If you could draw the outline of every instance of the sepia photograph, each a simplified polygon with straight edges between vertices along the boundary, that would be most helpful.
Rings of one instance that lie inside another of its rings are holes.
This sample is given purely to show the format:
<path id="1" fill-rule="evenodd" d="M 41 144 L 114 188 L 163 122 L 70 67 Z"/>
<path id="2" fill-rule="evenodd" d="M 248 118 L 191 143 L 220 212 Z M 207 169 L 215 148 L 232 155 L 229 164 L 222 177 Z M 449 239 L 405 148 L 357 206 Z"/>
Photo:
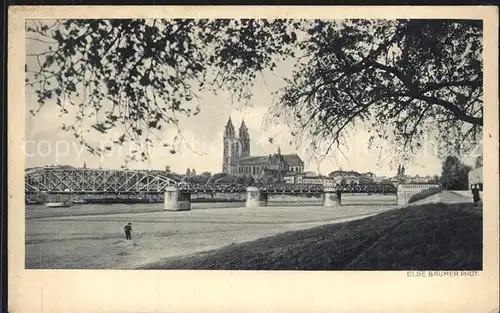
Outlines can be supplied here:
<path id="1" fill-rule="evenodd" d="M 437 9 L 429 7 L 397 13 L 390 8 L 355 7 L 332 9 L 289 7 L 289 13 L 270 7 L 227 8 L 75 7 L 22 7 L 9 13 L 9 228 L 9 277 L 17 280 L 11 291 L 11 308 L 32 312 L 124 312 L 263 311 L 312 311 L 365 312 L 423 312 L 439 305 L 445 312 L 489 312 L 498 307 L 493 285 L 498 280 L 498 144 L 497 12 L 481 7 Z M 29 289 L 35 301 L 21 300 Z"/>
<path id="2" fill-rule="evenodd" d="M 26 269 L 199 269 L 262 270 L 482 270 L 482 239 L 483 33 L 481 20 L 361 19 L 321 20 L 281 19 L 71 19 L 65 20 L 29 20 L 26 24 L 26 168 L 25 173 Z"/>

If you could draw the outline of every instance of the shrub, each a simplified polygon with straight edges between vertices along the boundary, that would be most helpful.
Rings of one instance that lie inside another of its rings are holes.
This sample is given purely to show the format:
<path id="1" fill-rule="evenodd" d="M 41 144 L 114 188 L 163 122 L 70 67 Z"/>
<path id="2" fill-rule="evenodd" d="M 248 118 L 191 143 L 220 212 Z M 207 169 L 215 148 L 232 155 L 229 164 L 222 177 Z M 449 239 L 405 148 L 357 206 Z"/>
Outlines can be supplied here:
<path id="1" fill-rule="evenodd" d="M 437 187 L 433 187 L 428 189 L 422 190 L 422 191 L 411 196 L 409 200 L 408 199 L 408 203 L 412 203 L 417 201 L 420 200 L 424 199 L 433 195 L 441 192 L 442 190 L 441 188 Z"/>

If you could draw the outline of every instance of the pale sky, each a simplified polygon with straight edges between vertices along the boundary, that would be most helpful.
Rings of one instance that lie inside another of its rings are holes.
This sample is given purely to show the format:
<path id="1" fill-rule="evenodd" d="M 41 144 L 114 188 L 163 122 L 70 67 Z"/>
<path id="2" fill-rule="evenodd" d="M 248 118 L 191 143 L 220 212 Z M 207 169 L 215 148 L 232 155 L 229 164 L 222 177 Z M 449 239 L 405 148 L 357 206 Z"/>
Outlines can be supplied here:
<path id="1" fill-rule="evenodd" d="M 393 153 L 393 147 L 387 145 L 384 152 L 367 150 L 369 133 L 360 125 L 350 134 L 348 147 L 342 147 L 343 154 L 333 148 L 332 154 L 320 164 L 313 161 L 305 150 L 309 143 L 303 142 L 297 147 L 288 127 L 284 125 L 275 125 L 264 127 L 263 122 L 267 112 L 274 100 L 273 92 L 284 85 L 283 77 L 291 75 L 294 61 L 281 63 L 274 73 L 266 73 L 257 80 L 249 107 L 241 108 L 241 103 L 233 103 L 228 94 L 215 95 L 207 92 L 198 94 L 203 98 L 200 102 L 201 112 L 196 116 L 181 120 L 180 126 L 185 142 L 179 145 L 180 150 L 174 155 L 169 153 L 170 148 L 161 146 L 162 139 L 169 143 L 178 131 L 171 127 L 158 134 L 161 139 L 156 141 L 149 162 L 128 164 L 130 168 L 164 169 L 168 165 L 175 172 L 184 173 L 188 167 L 195 168 L 198 173 L 208 171 L 213 173 L 222 171 L 222 137 L 224 128 L 230 115 L 237 130 L 244 118 L 250 134 L 251 155 L 265 155 L 276 152 L 279 145 L 283 154 L 297 153 L 304 160 L 306 170 L 315 171 L 325 174 L 338 169 L 372 172 L 379 176 L 391 176 L 396 174 L 397 168 L 391 168 L 385 155 Z M 54 102 L 48 104 L 35 116 L 30 115 L 29 110 L 38 108 L 33 89 L 26 89 L 26 167 L 50 165 L 65 165 L 82 166 L 84 161 L 88 167 L 118 168 L 125 164 L 126 149 L 114 149 L 106 156 L 101 157 L 90 154 L 70 134 L 60 129 L 63 120 L 71 123 L 71 113 L 62 118 L 58 117 L 59 109 Z M 410 164 L 405 165 L 407 175 L 432 175 L 441 173 L 441 162 L 429 144 L 426 150 L 415 156 Z M 46 48 L 41 43 L 27 40 L 27 54 Z M 97 132 L 92 132 L 88 139 L 96 144 L 109 138 Z M 28 67 L 33 64 L 34 59 L 27 58 Z M 275 137 L 272 144 L 268 141 L 268 137 Z M 473 156 L 466 162 L 473 165 Z"/>

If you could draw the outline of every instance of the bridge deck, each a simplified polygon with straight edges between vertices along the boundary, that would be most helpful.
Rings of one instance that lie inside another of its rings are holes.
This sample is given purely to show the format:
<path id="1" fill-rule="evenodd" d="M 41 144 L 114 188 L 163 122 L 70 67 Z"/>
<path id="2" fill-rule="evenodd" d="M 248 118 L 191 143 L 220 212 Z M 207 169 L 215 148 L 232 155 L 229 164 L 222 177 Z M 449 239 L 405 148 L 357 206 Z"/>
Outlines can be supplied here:
<path id="1" fill-rule="evenodd" d="M 64 167 L 31 168 L 25 171 L 25 194 L 125 194 L 162 194 L 168 187 L 177 186 L 181 192 L 196 193 L 245 193 L 250 185 L 240 184 L 195 184 L 180 182 L 179 178 L 165 171 L 153 171 L 102 169 L 92 169 Z M 275 194 L 316 194 L 334 190 L 319 184 L 297 184 L 276 183 L 272 184 L 256 184 L 262 193 Z M 397 193 L 397 188 L 392 184 L 367 184 L 365 185 L 345 186 L 341 188 L 341 193 Z"/>

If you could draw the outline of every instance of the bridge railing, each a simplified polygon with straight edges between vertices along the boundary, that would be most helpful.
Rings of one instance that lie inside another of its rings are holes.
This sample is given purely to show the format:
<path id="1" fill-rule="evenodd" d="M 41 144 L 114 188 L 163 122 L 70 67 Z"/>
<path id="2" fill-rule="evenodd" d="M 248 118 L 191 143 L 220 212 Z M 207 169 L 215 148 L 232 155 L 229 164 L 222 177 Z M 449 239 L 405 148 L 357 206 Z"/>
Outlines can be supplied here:
<path id="1" fill-rule="evenodd" d="M 392 184 L 363 184 L 365 185 L 340 186 L 339 190 L 343 193 L 373 193 L 390 194 L 397 193 L 397 187 Z"/>
<path id="2" fill-rule="evenodd" d="M 400 184 L 399 186 L 398 184 L 398 189 L 402 190 L 409 189 L 418 189 L 420 190 L 433 188 L 437 188 L 440 186 L 437 184 Z"/>
<path id="3" fill-rule="evenodd" d="M 177 184 L 179 190 L 187 192 L 211 193 L 237 192 L 246 192 L 248 186 L 243 184 L 227 184 L 221 183 L 207 184 L 191 183 L 181 182 Z"/>
<path id="4" fill-rule="evenodd" d="M 337 188 L 326 187 L 321 184 L 295 184 L 279 183 L 269 184 L 259 183 L 251 185 L 243 184 L 233 184 L 223 183 L 205 184 L 181 182 L 177 184 L 181 191 L 190 192 L 241 192 L 245 192 L 249 186 L 258 187 L 262 192 L 271 193 L 321 193 L 328 189 L 335 192 Z M 391 184 L 365 184 L 367 185 L 341 186 L 339 188 L 342 193 L 372 193 L 393 194 L 397 193 L 397 187 Z"/>

